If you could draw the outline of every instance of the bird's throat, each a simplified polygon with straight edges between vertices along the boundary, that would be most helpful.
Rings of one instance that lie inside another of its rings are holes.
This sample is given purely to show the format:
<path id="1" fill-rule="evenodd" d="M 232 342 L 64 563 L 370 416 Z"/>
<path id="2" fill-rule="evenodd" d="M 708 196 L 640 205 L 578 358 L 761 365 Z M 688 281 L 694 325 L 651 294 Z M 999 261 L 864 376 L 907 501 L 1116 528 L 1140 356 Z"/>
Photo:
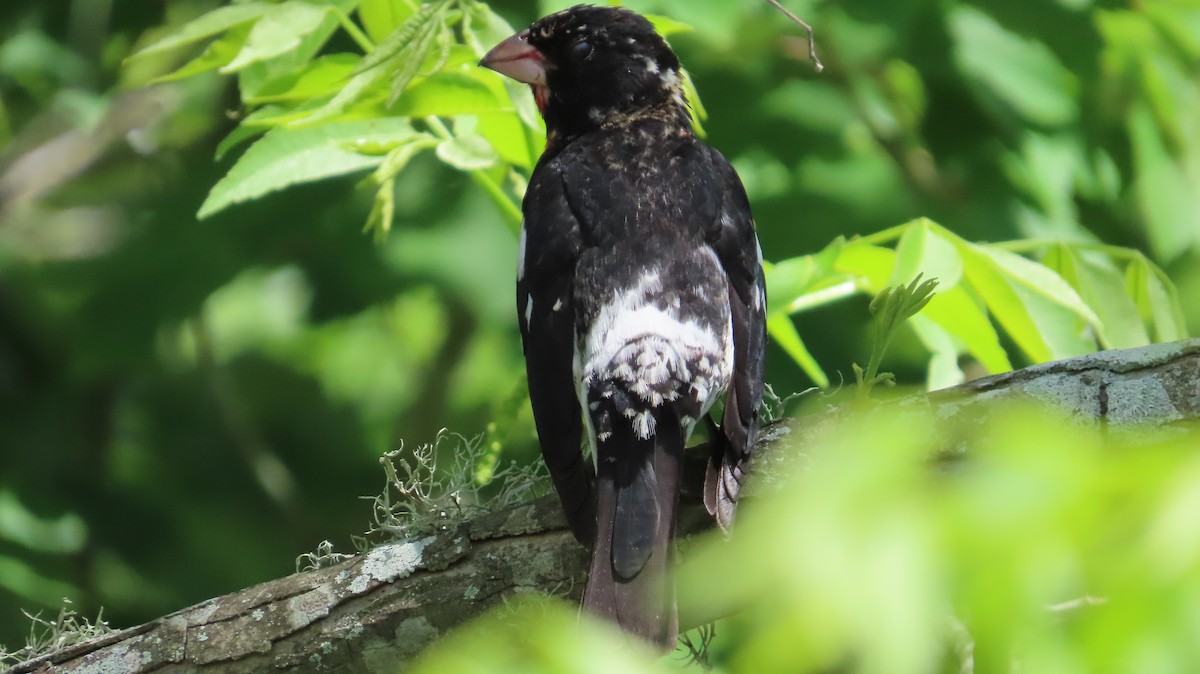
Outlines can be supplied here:
<path id="1" fill-rule="evenodd" d="M 546 85 L 531 84 L 530 87 L 533 93 L 535 101 L 540 113 L 545 116 L 546 110 L 549 100 L 550 94 L 549 89 Z"/>

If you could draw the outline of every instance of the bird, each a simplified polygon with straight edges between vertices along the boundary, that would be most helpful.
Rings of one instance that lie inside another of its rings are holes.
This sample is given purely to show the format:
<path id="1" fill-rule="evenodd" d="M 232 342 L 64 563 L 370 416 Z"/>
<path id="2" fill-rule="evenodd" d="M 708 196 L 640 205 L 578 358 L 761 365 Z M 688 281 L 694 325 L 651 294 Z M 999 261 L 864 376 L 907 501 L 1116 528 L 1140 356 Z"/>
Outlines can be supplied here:
<path id="1" fill-rule="evenodd" d="M 663 650 L 673 648 L 679 631 L 670 569 L 684 447 L 700 420 L 712 429 L 703 500 L 721 528 L 728 529 L 752 455 L 764 385 L 766 293 L 761 250 L 746 192 L 730 161 L 694 133 L 678 57 L 646 18 L 626 8 L 580 5 L 544 17 L 490 49 L 479 64 L 530 86 L 546 127 L 546 145 L 531 174 L 523 200 L 516 272 L 516 304 L 534 420 L 542 451 L 572 533 L 592 551 L 582 607 Z M 724 394 L 720 427 L 707 414 Z"/>

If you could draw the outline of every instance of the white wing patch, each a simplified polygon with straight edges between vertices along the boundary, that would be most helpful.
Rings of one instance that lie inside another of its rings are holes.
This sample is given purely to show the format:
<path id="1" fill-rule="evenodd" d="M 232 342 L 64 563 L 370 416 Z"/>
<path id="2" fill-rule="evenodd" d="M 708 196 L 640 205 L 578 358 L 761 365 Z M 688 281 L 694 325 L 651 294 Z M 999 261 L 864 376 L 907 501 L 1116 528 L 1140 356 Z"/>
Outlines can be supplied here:
<path id="1" fill-rule="evenodd" d="M 525 264 L 527 241 L 527 236 L 524 221 L 522 221 L 519 237 L 517 260 L 516 277 L 517 281 L 523 280 L 525 269 Z"/>
<path id="2" fill-rule="evenodd" d="M 763 294 L 759 284 L 756 281 L 751 288 L 751 298 L 752 308 L 760 312 L 765 313 L 765 304 L 763 300 Z"/>
<path id="3" fill-rule="evenodd" d="M 633 287 L 617 293 L 613 301 L 604 306 L 586 334 L 580 336 L 581 346 L 577 353 L 576 376 L 582 396 L 595 381 L 616 380 L 651 407 L 657 407 L 686 393 L 692 395 L 706 412 L 731 379 L 733 366 L 732 323 L 727 312 L 723 329 L 716 330 L 695 320 L 682 318 L 674 303 L 666 308 L 658 307 L 654 299 L 663 291 L 658 271 L 648 270 Z M 626 413 L 638 438 L 647 439 L 654 434 L 654 419 L 650 411 L 629 409 Z M 715 268 L 720 268 L 715 254 L 708 250 Z"/>

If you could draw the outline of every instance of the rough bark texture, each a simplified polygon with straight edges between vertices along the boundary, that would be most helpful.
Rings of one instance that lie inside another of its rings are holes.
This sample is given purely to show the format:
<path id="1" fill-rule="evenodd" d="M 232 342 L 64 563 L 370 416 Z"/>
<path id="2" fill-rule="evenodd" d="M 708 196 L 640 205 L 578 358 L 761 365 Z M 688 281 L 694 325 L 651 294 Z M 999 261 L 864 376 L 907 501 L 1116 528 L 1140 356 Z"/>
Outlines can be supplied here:
<path id="1" fill-rule="evenodd" d="M 394 671 L 442 633 L 516 592 L 533 591 L 577 598 L 582 590 L 588 556 L 567 531 L 554 496 L 485 516 L 424 539 L 386 545 L 329 568 L 295 574 L 208 601 L 148 623 L 17 665 L 13 672 L 125 672 Z M 1200 339 L 1104 353 L 1023 369 L 930 394 L 903 399 L 895 404 L 932 408 L 940 420 L 987 412 L 982 406 L 996 400 L 1025 397 L 1065 408 L 1083 423 L 1100 423 L 1117 432 L 1139 425 L 1167 426 L 1200 420 Z M 787 455 L 805 451 L 806 438 L 839 415 L 830 409 L 793 425 L 774 424 L 761 434 L 754 479 L 769 476 Z M 680 530 L 693 532 L 708 526 L 695 492 L 685 489 Z M 703 452 L 694 452 L 688 467 L 688 484 L 696 486 L 703 471 Z"/>

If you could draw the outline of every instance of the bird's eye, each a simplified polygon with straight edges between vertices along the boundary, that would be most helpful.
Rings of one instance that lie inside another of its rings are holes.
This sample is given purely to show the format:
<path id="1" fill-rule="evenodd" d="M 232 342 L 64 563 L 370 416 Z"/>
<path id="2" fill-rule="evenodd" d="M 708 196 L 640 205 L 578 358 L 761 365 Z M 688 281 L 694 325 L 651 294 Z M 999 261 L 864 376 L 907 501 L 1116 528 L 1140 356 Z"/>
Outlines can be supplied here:
<path id="1" fill-rule="evenodd" d="M 572 44 L 567 51 L 570 59 L 577 62 L 585 60 L 591 56 L 593 51 L 592 45 L 586 40 L 579 40 Z"/>

